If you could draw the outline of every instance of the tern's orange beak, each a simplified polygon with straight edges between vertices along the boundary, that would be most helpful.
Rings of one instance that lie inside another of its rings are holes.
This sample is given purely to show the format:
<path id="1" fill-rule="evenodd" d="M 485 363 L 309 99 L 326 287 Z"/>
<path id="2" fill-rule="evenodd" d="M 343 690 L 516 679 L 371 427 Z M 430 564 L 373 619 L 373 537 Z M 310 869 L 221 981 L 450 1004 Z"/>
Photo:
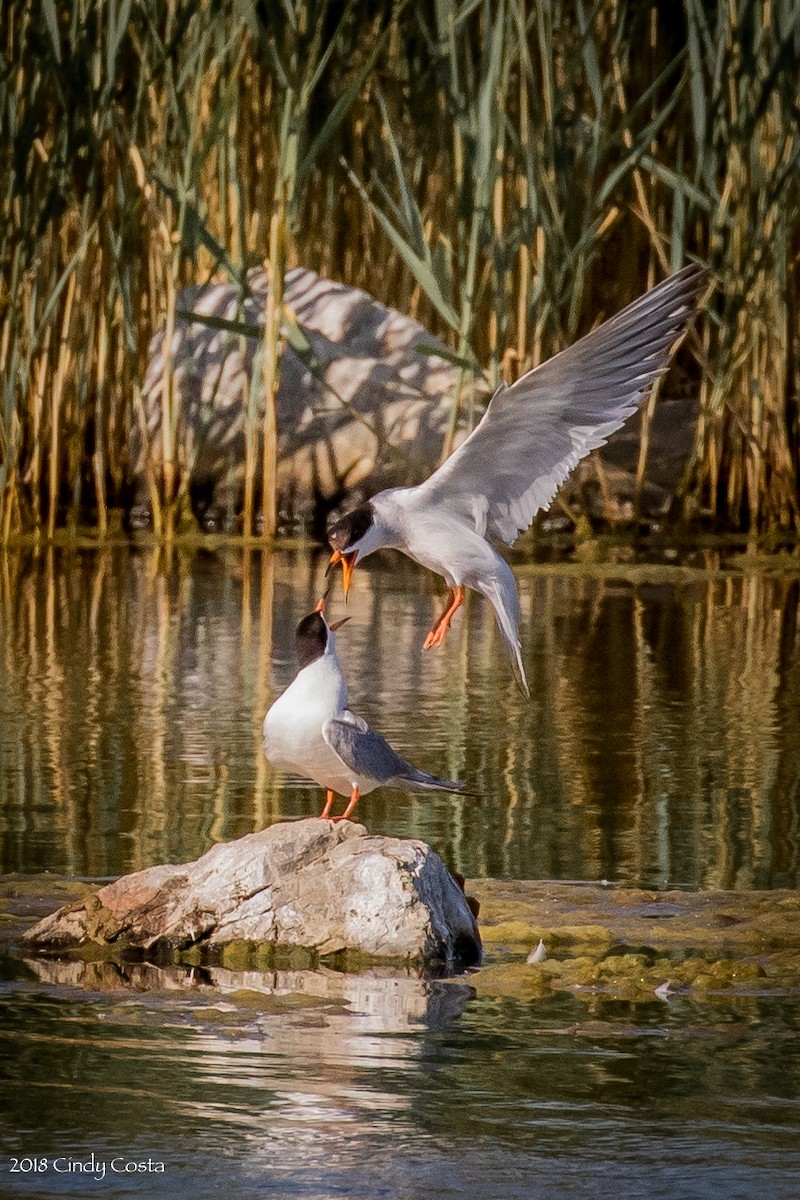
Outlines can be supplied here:
<path id="1" fill-rule="evenodd" d="M 335 550 L 331 556 L 329 563 L 329 570 L 338 563 L 341 562 L 342 566 L 343 580 L 343 588 L 345 600 L 347 600 L 351 580 L 355 567 L 357 556 L 357 552 L 352 552 L 349 554 L 342 554 L 339 550 Z"/>
<path id="2" fill-rule="evenodd" d="M 352 618 L 349 616 L 345 616 L 339 620 L 329 625 L 329 629 L 334 632 L 336 631 L 348 621 Z"/>

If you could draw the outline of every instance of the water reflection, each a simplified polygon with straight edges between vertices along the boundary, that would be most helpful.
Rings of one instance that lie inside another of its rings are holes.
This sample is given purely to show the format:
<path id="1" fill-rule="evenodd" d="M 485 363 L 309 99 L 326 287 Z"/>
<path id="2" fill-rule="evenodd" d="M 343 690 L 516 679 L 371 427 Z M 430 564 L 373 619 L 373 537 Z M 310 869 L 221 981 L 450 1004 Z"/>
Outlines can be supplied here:
<path id="1" fill-rule="evenodd" d="M 340 646 L 354 705 L 419 766 L 471 782 L 480 799 L 377 792 L 362 802 L 361 817 L 375 833 L 423 837 L 466 876 L 614 879 L 654 886 L 756 887 L 797 886 L 800 833 L 800 575 L 787 571 L 730 569 L 710 550 L 683 566 L 519 566 L 525 660 L 534 697 L 529 704 L 516 692 L 489 612 L 473 597 L 443 652 L 422 655 L 420 646 L 438 598 L 431 578 L 404 559 L 388 557 L 359 572 Z M 117 547 L 103 551 L 5 551 L 0 556 L 0 870 L 55 871 L 98 877 L 199 855 L 217 840 L 238 836 L 282 817 L 316 814 L 321 803 L 317 789 L 274 773 L 261 753 L 260 725 L 269 701 L 293 674 L 293 628 L 323 590 L 324 555 L 236 549 L 185 552 Z"/>
<path id="2" fill-rule="evenodd" d="M 62 1001 L 68 991 L 88 991 L 111 999 L 116 1021 L 119 995 L 132 995 L 137 1027 L 156 1018 L 169 1025 L 177 1018 L 194 1032 L 190 1056 L 172 1055 L 173 1063 L 186 1062 L 204 1083 L 204 1092 L 179 1104 L 185 1118 L 200 1122 L 224 1114 L 225 1121 L 263 1133 L 264 1114 L 260 1106 L 251 1113 L 253 1093 L 261 1092 L 271 1111 L 269 1135 L 273 1141 L 290 1141 L 313 1126 L 315 1136 L 336 1135 L 342 1123 L 358 1121 L 379 1112 L 397 1117 L 410 1108 L 410 1098 L 396 1089 L 384 1090 L 384 1071 L 410 1071 L 424 1048 L 424 1039 L 408 1041 L 411 1029 L 441 1030 L 452 1024 L 474 993 L 468 983 L 426 981 L 413 972 L 387 967 L 350 975 L 322 968 L 311 970 L 236 971 L 218 967 L 163 967 L 146 963 L 84 962 L 37 958 L 23 960 L 34 978 Z M 161 1053 L 161 1040 L 116 1038 L 112 1049 Z M 277 1060 L 289 1066 L 290 1083 L 264 1068 Z M 216 1095 L 220 1089 L 228 1094 L 224 1104 L 205 1098 L 206 1085 Z M 92 1038 L 96 1048 L 107 1041 L 100 1028 Z"/>
<path id="3" fill-rule="evenodd" d="M 108 964 L 66 966 L 33 960 L 28 969 L 15 963 L 0 988 L 0 1099 L 14 1115 L 14 1132 L 0 1134 L 4 1153 L 84 1158 L 149 1157 L 166 1162 L 165 1180 L 107 1180 L 103 1195 L 209 1196 L 406 1197 L 566 1198 L 607 1195 L 610 1178 L 619 1196 L 789 1197 L 800 1166 L 800 1013 L 796 997 L 638 1004 L 560 997 L 533 1002 L 469 998 L 468 984 L 421 981 L 400 975 L 338 976 L 332 973 L 181 972 L 142 966 L 111 979 Z M 44 1197 L 89 1195 L 85 1178 L 5 1178 L 6 1194 Z"/>

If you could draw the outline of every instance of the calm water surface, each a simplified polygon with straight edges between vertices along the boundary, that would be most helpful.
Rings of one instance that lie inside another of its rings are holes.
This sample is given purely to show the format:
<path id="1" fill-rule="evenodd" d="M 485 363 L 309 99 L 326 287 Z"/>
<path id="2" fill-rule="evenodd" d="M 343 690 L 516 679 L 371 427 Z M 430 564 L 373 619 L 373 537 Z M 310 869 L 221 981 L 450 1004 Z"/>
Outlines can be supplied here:
<path id="1" fill-rule="evenodd" d="M 6 1156 L 28 1154 L 69 1162 L 106 1162 L 105 1180 L 71 1172 L 0 1176 L 11 1196 L 311 1197 L 485 1198 L 492 1200 L 563 1197 L 787 1198 L 800 1196 L 800 1004 L 797 999 L 696 1005 L 686 1000 L 638 1005 L 558 999 L 528 1003 L 471 999 L 466 984 L 348 978 L 322 1006 L 260 1011 L 251 994 L 198 984 L 194 991 L 71 994 L 67 988 L 6 983 L 0 1042 L 3 1098 L 14 1114 L 14 1133 L 4 1139 Z M 112 1176 L 110 1162 L 163 1161 L 164 1175 Z"/>
<path id="2" fill-rule="evenodd" d="M 559 997 L 528 1002 L 475 997 L 467 979 L 427 982 L 401 975 L 247 973 L 67 964 L 9 958 L 0 965 L 0 1087 L 4 1114 L 0 1196 L 358 1197 L 490 1197 L 800 1198 L 800 1000 L 796 996 L 630 1002 Z M 401 559 L 358 572 L 339 647 L 356 707 L 422 767 L 468 780 L 477 798 L 373 793 L 358 810 L 373 832 L 424 837 L 464 875 L 606 880 L 652 887 L 797 887 L 800 846 L 800 574 L 746 565 L 710 550 L 677 565 L 520 565 L 525 657 L 534 700 L 528 704 L 515 689 L 492 620 L 474 600 L 456 623 L 443 653 L 419 651 L 439 597 L 429 578 Z M 262 713 L 294 672 L 292 630 L 323 590 L 324 556 L 194 552 L 119 551 L 0 555 L 0 870 L 104 877 L 165 860 L 178 861 L 278 819 L 319 812 L 318 790 L 274 774 L 259 752 Z M 61 1172 L 10 1172 L 13 1158 L 59 1158 Z M 110 1171 L 148 1158 L 165 1163 L 164 1175 Z M 91 1157 L 107 1166 L 103 1179 L 77 1169 Z M 343 614 L 338 590 L 329 611 Z"/>
<path id="3" fill-rule="evenodd" d="M 476 596 L 458 618 L 443 651 L 421 652 L 421 641 L 441 600 L 430 577 L 400 556 L 388 556 L 358 572 L 338 648 L 350 683 L 350 702 L 422 768 L 467 781 L 477 798 L 378 792 L 364 799 L 356 812 L 376 834 L 424 836 L 465 876 L 609 880 L 656 887 L 797 887 L 800 839 L 800 573 L 735 569 L 717 552 L 697 553 L 686 565 L 519 566 L 524 622 L 524 653 L 533 699 L 527 703 L 514 685 L 492 617 Z M 216 841 L 242 835 L 280 818 L 317 814 L 323 802 L 318 788 L 274 773 L 261 753 L 261 722 L 267 706 L 295 673 L 293 629 L 324 589 L 325 555 L 278 554 L 129 552 L 120 550 L 34 557 L 24 552 L 0 556 L 0 871 L 46 870 L 97 877 L 197 856 Z M 337 586 L 328 612 L 345 613 Z"/>

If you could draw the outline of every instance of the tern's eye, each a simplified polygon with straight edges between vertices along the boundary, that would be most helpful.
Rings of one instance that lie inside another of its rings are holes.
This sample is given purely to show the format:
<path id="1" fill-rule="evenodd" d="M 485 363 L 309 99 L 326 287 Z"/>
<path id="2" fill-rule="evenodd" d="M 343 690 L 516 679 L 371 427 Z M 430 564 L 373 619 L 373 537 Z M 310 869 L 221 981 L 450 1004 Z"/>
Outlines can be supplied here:
<path id="1" fill-rule="evenodd" d="M 350 538 L 350 529 L 339 526 L 333 526 L 328 533 L 328 539 L 332 549 L 341 551 L 349 544 Z"/>
<path id="2" fill-rule="evenodd" d="M 374 517 L 371 505 L 367 503 L 353 510 L 331 525 L 328 531 L 328 539 L 332 549 L 342 551 L 361 540 L 373 523 Z"/>

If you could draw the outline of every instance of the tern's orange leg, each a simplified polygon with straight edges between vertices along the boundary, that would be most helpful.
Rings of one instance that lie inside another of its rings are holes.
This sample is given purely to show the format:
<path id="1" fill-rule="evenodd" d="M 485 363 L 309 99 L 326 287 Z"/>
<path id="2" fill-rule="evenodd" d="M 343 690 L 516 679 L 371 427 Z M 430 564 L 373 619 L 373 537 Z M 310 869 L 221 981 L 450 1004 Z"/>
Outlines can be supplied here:
<path id="1" fill-rule="evenodd" d="M 448 590 L 445 609 L 429 631 L 423 644 L 423 649 L 427 650 L 436 644 L 436 638 L 445 615 L 449 611 L 454 599 L 455 593 L 453 588 Z"/>
<path id="2" fill-rule="evenodd" d="M 354 809 L 359 799 L 359 795 L 360 795 L 358 786 L 354 786 L 352 790 L 349 802 L 343 814 L 331 819 L 335 821 L 347 819 Z"/>
<path id="3" fill-rule="evenodd" d="M 446 634 L 455 613 L 464 603 L 464 589 L 461 585 L 453 589 L 449 589 L 446 609 L 438 619 L 428 634 L 423 645 L 423 650 L 442 645 Z"/>
<path id="4" fill-rule="evenodd" d="M 329 817 L 330 812 L 334 799 L 334 791 L 329 789 L 326 792 L 326 803 L 321 815 L 321 819 L 325 819 Z"/>

